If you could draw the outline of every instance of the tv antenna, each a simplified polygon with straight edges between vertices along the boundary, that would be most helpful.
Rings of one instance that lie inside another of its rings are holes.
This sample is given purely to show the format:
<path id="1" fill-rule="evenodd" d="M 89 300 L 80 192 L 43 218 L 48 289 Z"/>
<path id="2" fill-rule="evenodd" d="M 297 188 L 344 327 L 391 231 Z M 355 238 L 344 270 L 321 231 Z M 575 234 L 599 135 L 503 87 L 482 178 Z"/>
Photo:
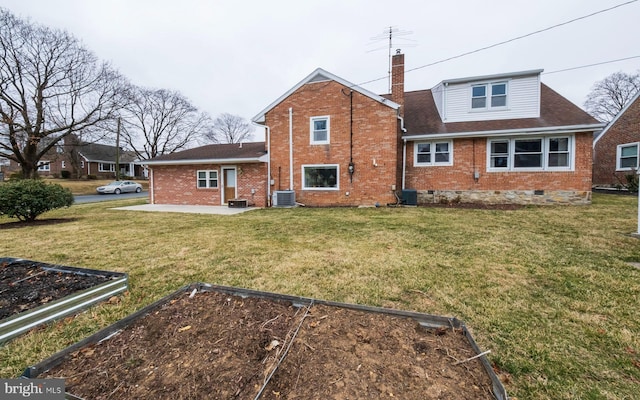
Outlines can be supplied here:
<path id="1" fill-rule="evenodd" d="M 401 30 L 394 26 L 390 26 L 380 34 L 370 38 L 373 44 L 388 40 L 388 46 L 385 46 L 372 49 L 366 52 L 371 52 L 384 49 L 388 49 L 388 89 L 390 94 L 392 90 L 392 84 L 391 80 L 392 74 L 392 49 L 394 46 L 394 40 L 405 41 L 402 45 L 404 47 L 413 47 L 417 46 L 417 43 L 406 43 L 409 42 L 417 42 L 414 40 L 402 37 L 404 36 L 411 35 L 412 31 Z"/>

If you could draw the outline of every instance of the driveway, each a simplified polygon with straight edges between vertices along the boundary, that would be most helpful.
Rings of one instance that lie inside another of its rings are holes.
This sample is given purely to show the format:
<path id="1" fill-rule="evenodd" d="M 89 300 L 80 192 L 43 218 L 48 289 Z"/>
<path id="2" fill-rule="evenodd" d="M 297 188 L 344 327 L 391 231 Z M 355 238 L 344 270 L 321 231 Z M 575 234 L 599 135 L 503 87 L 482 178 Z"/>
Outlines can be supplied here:
<path id="1" fill-rule="evenodd" d="M 148 197 L 148 192 L 144 191 L 140 193 L 123 193 L 119 195 L 113 194 L 104 194 L 86 195 L 82 195 L 74 196 L 74 200 L 75 204 L 79 204 L 88 203 L 110 201 L 127 199 L 136 198 L 143 198 Z"/>

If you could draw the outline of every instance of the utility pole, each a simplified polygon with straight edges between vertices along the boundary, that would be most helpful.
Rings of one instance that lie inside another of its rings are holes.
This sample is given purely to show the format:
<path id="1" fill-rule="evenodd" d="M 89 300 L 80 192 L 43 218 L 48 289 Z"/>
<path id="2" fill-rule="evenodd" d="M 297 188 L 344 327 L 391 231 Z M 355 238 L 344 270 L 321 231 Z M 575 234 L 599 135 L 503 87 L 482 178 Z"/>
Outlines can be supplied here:
<path id="1" fill-rule="evenodd" d="M 116 171 L 116 181 L 120 181 L 120 138 L 121 120 L 118 116 L 117 122 L 116 143 L 116 163 L 115 167 Z"/>

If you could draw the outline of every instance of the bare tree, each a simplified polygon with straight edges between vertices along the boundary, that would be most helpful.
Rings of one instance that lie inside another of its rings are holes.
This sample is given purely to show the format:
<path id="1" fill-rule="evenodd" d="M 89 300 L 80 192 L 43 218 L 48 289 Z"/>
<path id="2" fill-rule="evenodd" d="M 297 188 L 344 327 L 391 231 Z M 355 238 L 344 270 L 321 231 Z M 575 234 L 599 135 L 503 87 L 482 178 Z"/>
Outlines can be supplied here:
<path id="1" fill-rule="evenodd" d="M 587 112 L 602 122 L 609 122 L 618 114 L 640 89 L 640 72 L 629 74 L 622 72 L 616 72 L 595 83 L 590 92 L 584 105 Z"/>
<path id="2" fill-rule="evenodd" d="M 124 145 L 134 151 L 140 159 L 150 159 L 157 156 L 174 152 L 188 147 L 193 144 L 197 144 L 205 132 L 210 129 L 210 117 L 206 114 L 201 112 L 186 98 L 178 92 L 161 89 L 155 89 L 135 88 L 130 102 L 123 112 L 122 119 L 121 139 Z"/>
<path id="3" fill-rule="evenodd" d="M 214 143 L 237 143 L 249 141 L 252 139 L 253 128 L 246 120 L 239 116 L 226 113 L 222 113 L 213 121 L 213 125 L 210 131 L 206 135 L 206 139 Z"/>
<path id="4" fill-rule="evenodd" d="M 17 18 L 6 10 L 0 8 L 0 156 L 19 162 L 24 177 L 37 177 L 38 164 L 43 155 L 69 135 L 87 134 L 103 122 L 113 118 L 120 106 L 121 94 L 124 79 L 106 63 L 102 63 L 75 38 L 66 32 L 51 29 Z"/>

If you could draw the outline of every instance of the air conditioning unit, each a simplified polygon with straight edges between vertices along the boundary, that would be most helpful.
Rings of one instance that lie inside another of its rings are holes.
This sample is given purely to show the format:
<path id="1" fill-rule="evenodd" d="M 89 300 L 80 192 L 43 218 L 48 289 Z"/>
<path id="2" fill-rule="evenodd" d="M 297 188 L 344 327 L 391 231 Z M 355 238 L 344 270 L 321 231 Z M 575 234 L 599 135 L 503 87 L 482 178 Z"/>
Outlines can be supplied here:
<path id="1" fill-rule="evenodd" d="M 296 205 L 295 200 L 295 191 L 273 191 L 272 204 L 275 207 L 293 207 Z"/>

